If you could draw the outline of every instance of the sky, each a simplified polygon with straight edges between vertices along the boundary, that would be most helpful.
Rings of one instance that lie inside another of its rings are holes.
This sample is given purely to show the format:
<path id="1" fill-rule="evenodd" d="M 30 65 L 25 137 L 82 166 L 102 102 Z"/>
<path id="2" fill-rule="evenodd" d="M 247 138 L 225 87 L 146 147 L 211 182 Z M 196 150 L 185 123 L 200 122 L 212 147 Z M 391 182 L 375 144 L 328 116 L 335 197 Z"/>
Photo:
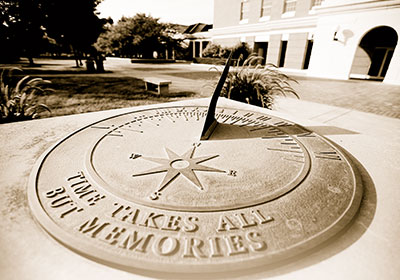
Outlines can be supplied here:
<path id="1" fill-rule="evenodd" d="M 193 24 L 201 22 L 202 23 L 213 24 L 213 0 L 103 0 L 97 7 L 101 17 L 111 17 L 115 23 L 123 16 L 131 17 L 138 13 L 144 13 L 156 18 L 160 18 L 160 22 L 169 23 L 175 23 L 187 25 Z"/>

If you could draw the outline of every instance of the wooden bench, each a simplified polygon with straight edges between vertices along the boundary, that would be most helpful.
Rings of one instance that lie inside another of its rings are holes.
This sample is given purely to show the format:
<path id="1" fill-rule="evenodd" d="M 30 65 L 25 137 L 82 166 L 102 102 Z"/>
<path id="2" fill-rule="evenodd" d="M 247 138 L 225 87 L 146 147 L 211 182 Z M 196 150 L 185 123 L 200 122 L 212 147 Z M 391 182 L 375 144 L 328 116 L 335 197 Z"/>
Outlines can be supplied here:
<path id="1" fill-rule="evenodd" d="M 144 78 L 145 85 L 146 91 L 152 91 L 155 87 L 156 89 L 156 90 L 159 95 L 167 95 L 169 92 L 169 84 L 173 83 L 169 80 L 164 80 L 164 79 L 149 77 L 151 78 Z"/>

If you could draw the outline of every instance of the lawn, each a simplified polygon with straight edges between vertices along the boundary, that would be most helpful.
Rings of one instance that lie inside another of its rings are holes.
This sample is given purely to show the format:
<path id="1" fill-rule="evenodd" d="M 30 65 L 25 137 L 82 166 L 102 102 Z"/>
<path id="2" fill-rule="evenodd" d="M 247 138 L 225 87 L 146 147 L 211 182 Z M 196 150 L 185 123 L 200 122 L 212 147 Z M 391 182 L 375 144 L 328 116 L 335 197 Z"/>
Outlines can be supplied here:
<path id="1" fill-rule="evenodd" d="M 216 70 L 212 69 L 211 70 L 206 72 L 204 71 L 198 72 L 200 71 L 190 72 L 168 72 L 167 75 L 179 77 L 194 80 L 214 81 L 217 80 L 219 78 L 222 72 L 222 69 L 220 73 Z"/>
<path id="2" fill-rule="evenodd" d="M 43 86 L 54 90 L 43 94 L 35 95 L 31 103 L 39 104 L 41 103 L 47 105 L 51 111 L 50 113 L 46 111 L 40 114 L 40 118 L 59 116 L 113 109 L 174 101 L 196 97 L 196 92 L 176 92 L 172 93 L 168 96 L 159 96 L 153 92 L 146 91 L 143 80 L 131 77 L 115 76 L 109 73 L 103 74 L 88 74 L 84 71 L 70 70 L 72 71 L 36 70 L 24 69 L 23 73 L 16 75 L 14 79 L 16 80 L 28 75 L 32 77 L 40 77 L 52 83 Z"/>
<path id="3" fill-rule="evenodd" d="M 67 115 L 112 109 L 173 101 L 192 97 L 196 94 L 189 92 L 180 92 L 168 97 L 162 97 L 146 91 L 142 80 L 130 77 L 107 77 L 88 75 L 79 75 L 72 75 L 45 77 L 45 79 L 51 81 L 50 88 L 54 89 L 54 92 L 39 96 L 37 96 L 36 102 L 46 104 L 51 110 L 51 115 L 44 113 L 42 117 Z"/>
<path id="4" fill-rule="evenodd" d="M 196 85 L 195 87 L 181 86 L 184 81 L 173 89 L 168 96 L 159 96 L 152 92 L 146 91 L 142 80 L 130 75 L 135 71 L 135 66 L 131 64 L 125 64 L 118 61 L 110 62 L 118 65 L 117 71 L 107 71 L 101 74 L 93 73 L 94 74 L 87 73 L 85 68 L 75 68 L 73 61 L 67 60 L 61 60 L 43 59 L 38 61 L 38 64 L 31 66 L 23 62 L 9 65 L 0 65 L 0 68 L 17 67 L 21 68 L 23 72 L 14 72 L 15 77 L 14 82 L 28 74 L 32 78 L 39 77 L 52 82 L 47 86 L 55 91 L 44 94 L 36 95 L 32 103 L 38 104 L 42 103 L 47 105 L 50 109 L 52 113 L 44 112 L 39 116 L 42 118 L 75 114 L 121 108 L 130 107 L 204 97 L 204 93 L 199 84 L 209 84 L 209 81 L 219 77 L 220 73 L 217 71 L 181 71 L 175 67 L 156 67 L 152 65 L 148 65 L 148 67 L 139 67 L 140 71 L 149 73 L 153 72 L 164 75 L 193 81 Z M 121 67 L 117 64 L 121 63 Z"/>

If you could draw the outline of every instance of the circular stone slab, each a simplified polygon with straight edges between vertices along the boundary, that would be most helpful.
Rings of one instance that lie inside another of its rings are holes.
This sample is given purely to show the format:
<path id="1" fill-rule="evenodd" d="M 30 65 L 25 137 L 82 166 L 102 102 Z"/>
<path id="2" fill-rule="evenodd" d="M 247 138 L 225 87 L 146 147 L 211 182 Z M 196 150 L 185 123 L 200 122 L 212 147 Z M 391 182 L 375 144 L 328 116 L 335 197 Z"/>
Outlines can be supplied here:
<path id="1" fill-rule="evenodd" d="M 362 190 L 358 173 L 348 157 L 336 147 L 322 137 L 296 124 L 264 113 L 230 108 L 217 108 L 216 117 L 219 123 L 209 140 L 199 140 L 208 107 L 185 106 L 161 107 L 131 112 L 105 119 L 77 131 L 59 142 L 39 160 L 32 174 L 29 189 L 29 200 L 35 216 L 43 227 L 55 238 L 73 250 L 107 264 L 120 267 L 175 272 L 207 272 L 247 268 L 276 262 L 312 248 L 336 234 L 348 224 L 357 211 L 361 200 Z"/>

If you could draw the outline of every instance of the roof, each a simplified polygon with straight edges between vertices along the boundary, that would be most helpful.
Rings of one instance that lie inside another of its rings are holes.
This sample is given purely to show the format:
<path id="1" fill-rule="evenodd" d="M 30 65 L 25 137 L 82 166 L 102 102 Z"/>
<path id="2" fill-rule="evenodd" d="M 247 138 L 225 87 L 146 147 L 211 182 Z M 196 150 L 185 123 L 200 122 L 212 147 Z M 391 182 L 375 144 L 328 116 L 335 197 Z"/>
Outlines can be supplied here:
<path id="1" fill-rule="evenodd" d="M 211 24 L 198 23 L 191 25 L 182 33 L 187 34 L 192 34 L 200 32 L 205 32 L 212 28 L 214 26 Z"/>

